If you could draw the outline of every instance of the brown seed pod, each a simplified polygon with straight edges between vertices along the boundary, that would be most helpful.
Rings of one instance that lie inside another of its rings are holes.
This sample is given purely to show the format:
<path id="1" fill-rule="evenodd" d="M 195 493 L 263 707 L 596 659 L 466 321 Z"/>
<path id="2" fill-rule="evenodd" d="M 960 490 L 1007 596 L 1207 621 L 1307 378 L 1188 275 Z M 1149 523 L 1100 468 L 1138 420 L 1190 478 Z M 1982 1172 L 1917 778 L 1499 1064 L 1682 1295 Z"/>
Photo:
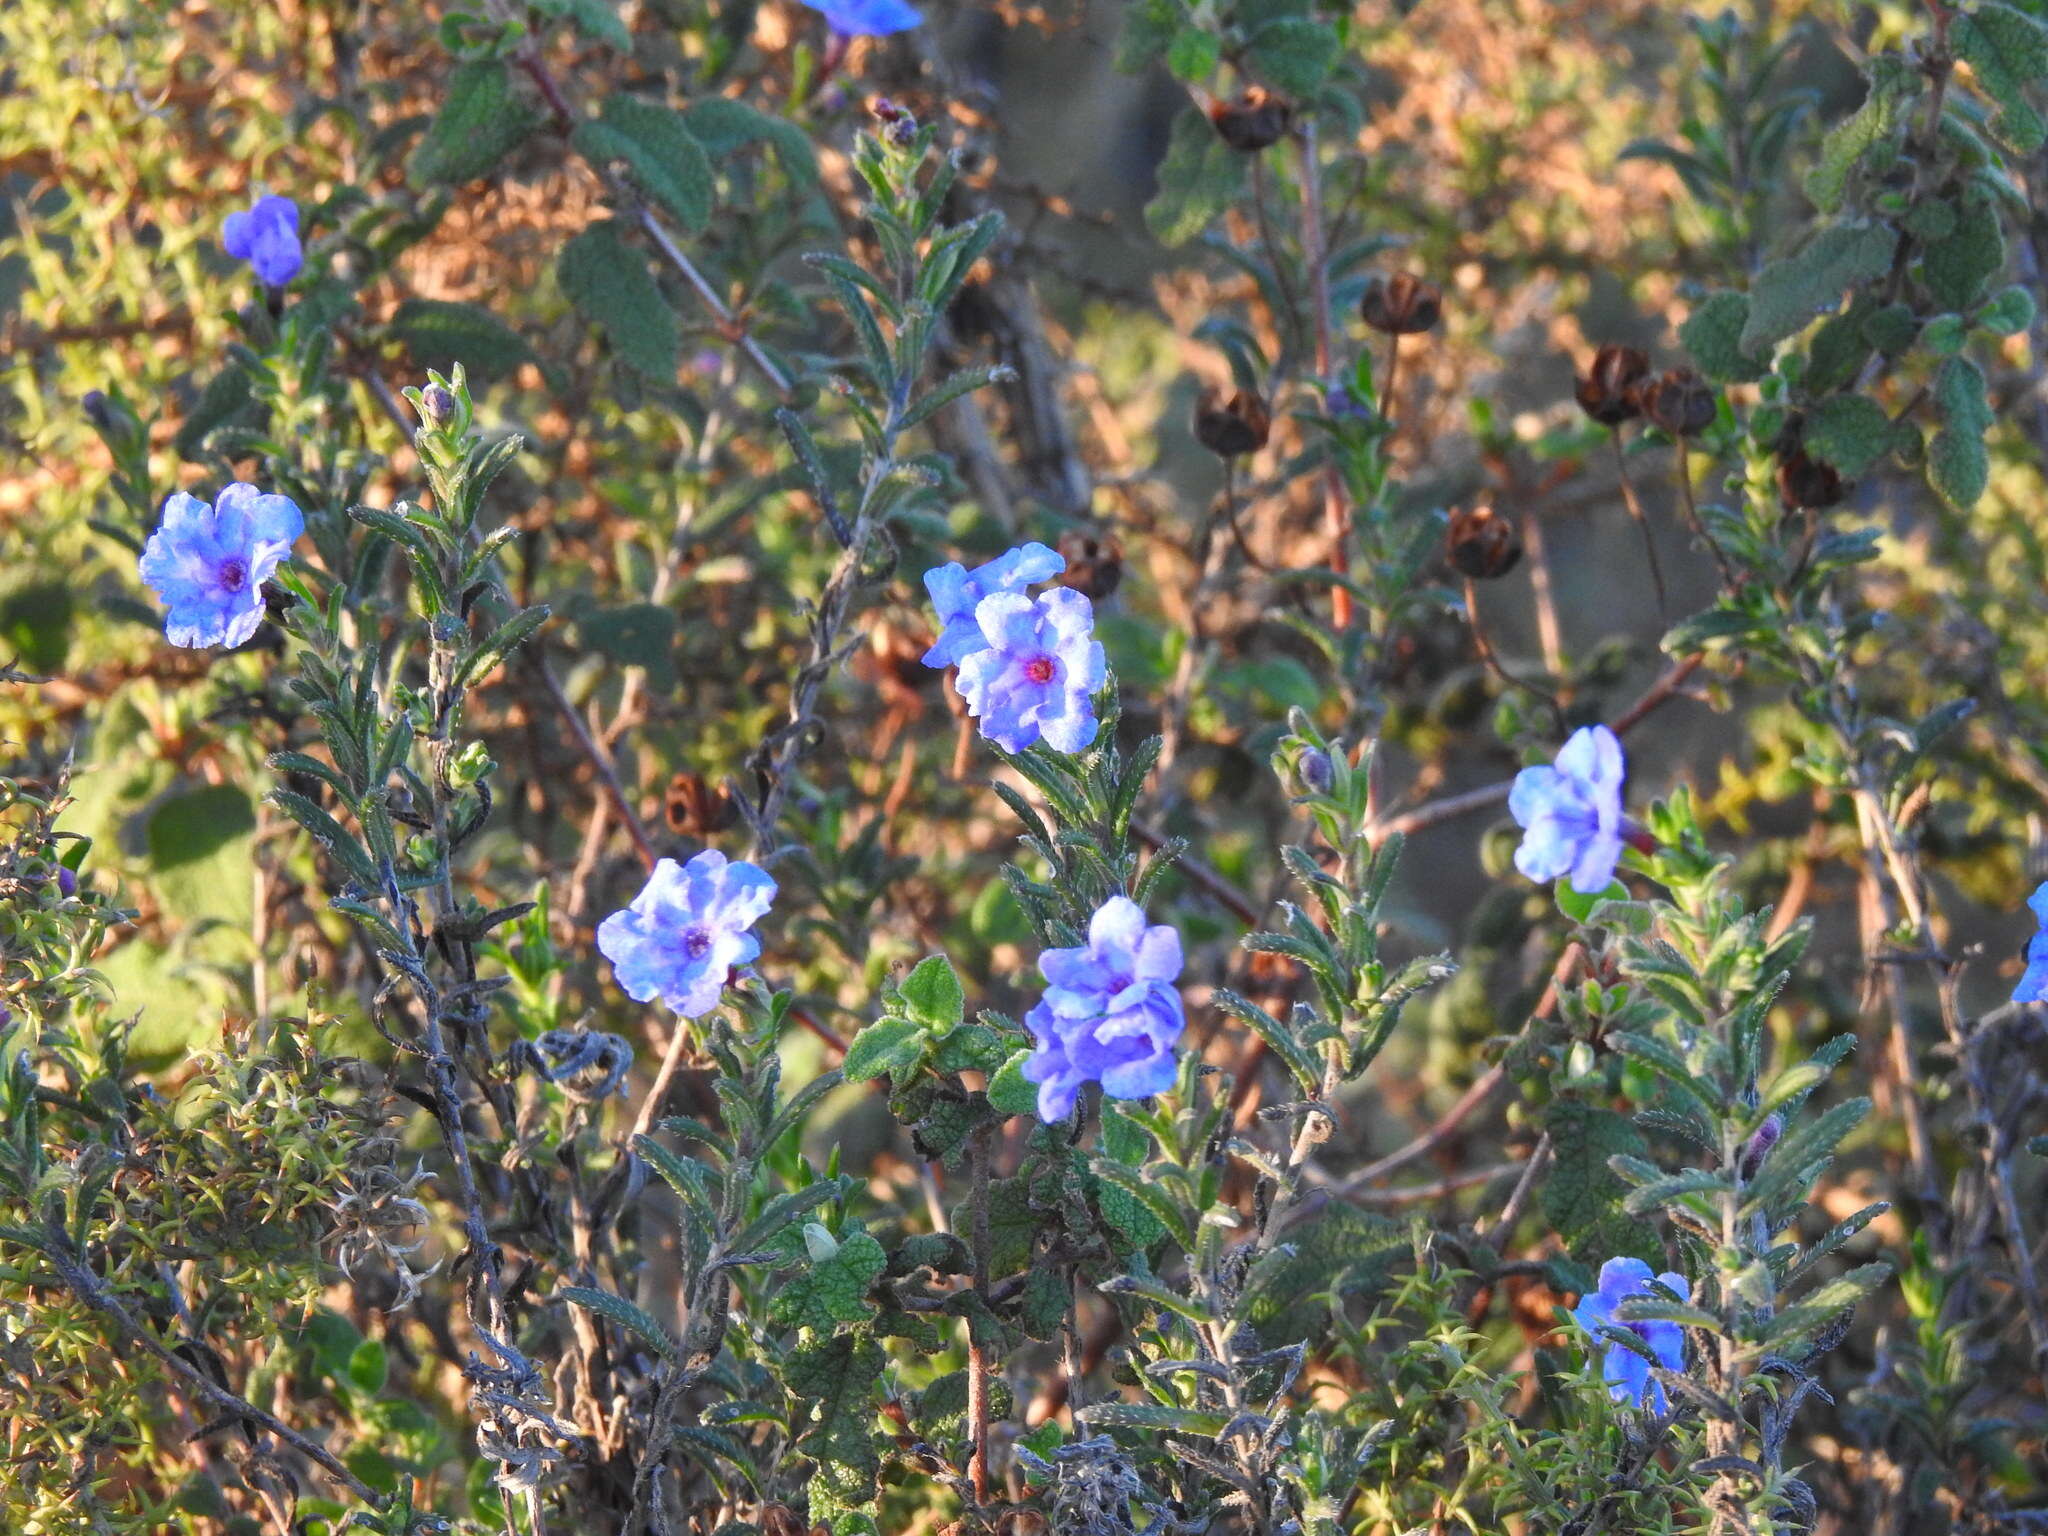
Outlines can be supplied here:
<path id="1" fill-rule="evenodd" d="M 1232 100 L 1213 102 L 1209 108 L 1210 118 L 1220 138 L 1231 148 L 1247 153 L 1262 150 L 1279 141 L 1287 132 L 1292 120 L 1292 104 L 1259 86 L 1251 86 Z"/>
<path id="2" fill-rule="evenodd" d="M 1360 316 L 1369 327 L 1391 335 L 1417 334 L 1433 328 L 1442 316 L 1442 291 L 1436 284 L 1406 273 L 1400 273 L 1389 277 L 1374 276 L 1367 285 L 1360 302 Z"/>
<path id="3" fill-rule="evenodd" d="M 1713 423 L 1718 407 L 1718 396 L 1701 374 L 1690 368 L 1677 368 L 1666 372 L 1654 379 L 1647 379 L 1636 385 L 1635 396 L 1643 415 L 1654 425 L 1676 437 L 1691 437 Z"/>
<path id="4" fill-rule="evenodd" d="M 738 812 L 729 789 L 722 785 L 713 790 L 698 773 L 683 771 L 673 775 L 665 796 L 664 808 L 667 825 L 679 835 L 702 837 L 725 829 L 733 824 Z"/>
<path id="5" fill-rule="evenodd" d="M 1589 417 L 1604 426 L 1614 427 L 1634 418 L 1641 412 L 1635 388 L 1648 374 L 1648 357 L 1638 349 L 1607 343 L 1599 347 L 1585 374 L 1577 376 L 1575 393 L 1579 404 Z"/>
<path id="6" fill-rule="evenodd" d="M 1265 446 L 1270 432 L 1270 415 L 1263 399 L 1251 392 L 1239 390 L 1219 405 L 1220 391 L 1207 387 L 1198 403 L 1194 419 L 1194 433 L 1198 441 L 1218 456 L 1228 459 L 1252 453 Z"/>
<path id="7" fill-rule="evenodd" d="M 1488 580 L 1503 576 L 1514 568 L 1523 553 L 1520 539 L 1509 520 L 1487 505 L 1452 511 L 1447 531 L 1446 557 L 1452 568 L 1464 576 L 1477 580 Z"/>
<path id="8" fill-rule="evenodd" d="M 1098 533 L 1075 527 L 1062 533 L 1057 543 L 1058 552 L 1068 561 L 1065 570 L 1056 580 L 1058 584 L 1081 592 L 1093 600 L 1101 600 L 1113 594 L 1120 585 L 1123 573 L 1121 544 L 1113 534 Z"/>
<path id="9" fill-rule="evenodd" d="M 805 1529 L 795 1511 L 787 1505 L 777 1502 L 763 1506 L 760 1519 L 760 1526 L 763 1536 L 804 1536 Z"/>
<path id="10" fill-rule="evenodd" d="M 1838 504 L 1844 499 L 1845 489 L 1841 476 L 1832 465 L 1809 456 L 1802 447 L 1795 446 L 1781 450 L 1777 478 L 1781 499 L 1788 510 L 1821 510 Z"/>

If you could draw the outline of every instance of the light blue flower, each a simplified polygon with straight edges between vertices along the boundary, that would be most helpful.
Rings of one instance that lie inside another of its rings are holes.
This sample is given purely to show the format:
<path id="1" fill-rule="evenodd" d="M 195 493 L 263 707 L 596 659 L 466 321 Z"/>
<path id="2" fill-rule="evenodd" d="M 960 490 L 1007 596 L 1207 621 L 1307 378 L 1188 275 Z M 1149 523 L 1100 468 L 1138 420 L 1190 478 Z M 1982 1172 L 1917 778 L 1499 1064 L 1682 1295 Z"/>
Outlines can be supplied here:
<path id="1" fill-rule="evenodd" d="M 1087 946 L 1045 950 L 1039 962 L 1048 990 L 1024 1020 L 1037 1041 L 1022 1070 L 1026 1079 L 1039 1085 L 1038 1116 L 1050 1124 L 1072 1113 L 1080 1085 L 1094 1080 L 1112 1097 L 1131 1099 L 1153 1095 L 1172 1087 L 1178 1071 L 1177 1046 L 1185 1027 L 1184 1005 L 1176 984 L 1183 962 L 1181 938 L 1171 925 L 1147 925 L 1140 906 L 1121 895 L 1104 903 L 1092 916 Z"/>
<path id="2" fill-rule="evenodd" d="M 2048 882 L 2043 882 L 2028 900 L 2037 921 L 2037 932 L 2029 941 L 2026 953 L 2026 968 L 2013 996 L 2013 1002 L 2020 1004 L 2048 1001 Z"/>
<path id="3" fill-rule="evenodd" d="M 1586 1295 L 1569 1315 L 1592 1337 L 1603 1358 L 1603 1375 L 1615 1400 L 1647 1406 L 1660 1415 L 1667 1407 L 1665 1390 L 1650 1377 L 1651 1363 L 1624 1346 L 1601 1338 L 1597 1329 L 1606 1325 L 1632 1332 L 1647 1345 L 1662 1368 L 1679 1373 L 1686 1367 L 1682 1326 L 1668 1321 L 1621 1322 L 1615 1318 L 1616 1307 L 1631 1297 L 1650 1297 L 1651 1268 L 1640 1259 L 1612 1257 L 1601 1268 L 1597 1292 Z M 1666 1272 L 1653 1277 L 1683 1301 L 1690 1300 L 1689 1284 L 1681 1274 Z"/>
<path id="4" fill-rule="evenodd" d="M 658 999 L 684 1017 L 695 1018 L 716 1009 L 730 971 L 757 958 L 760 942 L 747 931 L 769 910 L 778 888 L 772 877 L 750 862 L 729 862 L 719 851 L 706 849 L 682 866 L 667 858 L 658 861 L 645 886 L 626 909 L 607 916 L 597 929 L 598 948 L 613 964 L 620 987 L 637 1002 Z"/>
<path id="5" fill-rule="evenodd" d="M 230 214 L 223 223 L 222 246 L 230 256 L 249 262 L 263 284 L 279 289 L 290 283 L 303 268 L 303 253 L 299 238 L 299 211 L 292 199 L 271 195 L 259 198 L 251 208 Z"/>
<path id="6" fill-rule="evenodd" d="M 960 662 L 956 684 L 972 715 L 982 720 L 982 733 L 1008 751 L 1019 752 L 1041 739 L 1060 752 L 1079 752 L 1092 744 L 1098 727 L 1090 696 L 1108 676 L 1104 647 L 1092 638 L 1093 607 L 1084 594 L 1062 587 L 1033 598 L 1017 593 L 996 593 L 982 599 L 975 610 L 978 624 L 987 644 Z"/>
<path id="7" fill-rule="evenodd" d="M 915 28 L 923 22 L 922 14 L 906 0 L 804 0 L 809 7 L 823 15 L 832 31 L 847 36 L 885 36 Z"/>
<path id="8" fill-rule="evenodd" d="M 1031 542 L 1010 550 L 970 571 L 957 561 L 929 570 L 923 578 L 941 625 L 940 635 L 922 659 L 927 666 L 942 668 L 955 665 L 990 644 L 977 624 L 976 609 L 982 599 L 998 592 L 1021 593 L 1032 584 L 1049 579 L 1065 570 L 1065 557 L 1041 543 Z"/>
<path id="9" fill-rule="evenodd" d="M 1624 842 L 1621 793 L 1624 771 L 1621 743 L 1604 724 L 1576 730 L 1560 751 L 1553 766 L 1529 767 L 1517 774 L 1509 799 L 1509 810 L 1526 834 L 1515 855 L 1516 868 L 1531 879 L 1542 883 L 1569 875 L 1574 891 L 1591 896 L 1609 885 Z"/>
<path id="10" fill-rule="evenodd" d="M 301 510 L 286 496 L 260 493 L 255 486 L 238 482 L 225 487 L 211 506 L 184 492 L 174 493 L 165 501 L 161 525 L 151 536 L 139 561 L 140 576 L 167 606 L 166 637 L 180 647 L 239 646 L 251 639 L 264 613 L 263 587 L 304 529 Z"/>

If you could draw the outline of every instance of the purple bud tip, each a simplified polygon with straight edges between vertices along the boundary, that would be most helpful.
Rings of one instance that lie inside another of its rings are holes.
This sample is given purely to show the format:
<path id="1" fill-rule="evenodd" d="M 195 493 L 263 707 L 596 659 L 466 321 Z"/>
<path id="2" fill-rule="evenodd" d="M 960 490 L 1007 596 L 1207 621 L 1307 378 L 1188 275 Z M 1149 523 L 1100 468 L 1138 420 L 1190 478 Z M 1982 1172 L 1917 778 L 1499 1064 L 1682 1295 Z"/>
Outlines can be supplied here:
<path id="1" fill-rule="evenodd" d="M 75 896 L 77 889 L 77 877 L 70 868 L 60 865 L 57 870 L 57 883 L 61 894 L 67 898 Z"/>
<path id="2" fill-rule="evenodd" d="M 1753 1135 L 1742 1153 L 1741 1166 L 1742 1175 L 1745 1179 L 1753 1177 L 1760 1169 L 1765 1159 L 1783 1134 L 1784 1124 L 1782 1116 L 1773 1112 Z"/>
<path id="3" fill-rule="evenodd" d="M 429 384 L 422 392 L 422 413 L 429 424 L 438 427 L 447 427 L 455 418 L 459 404 L 452 392 L 437 384 Z"/>
<path id="4" fill-rule="evenodd" d="M 1308 792 L 1319 795 L 1329 793 L 1333 780 L 1330 759 L 1326 753 L 1316 748 L 1309 748 L 1302 753 L 1297 761 L 1297 774 L 1303 786 Z"/>

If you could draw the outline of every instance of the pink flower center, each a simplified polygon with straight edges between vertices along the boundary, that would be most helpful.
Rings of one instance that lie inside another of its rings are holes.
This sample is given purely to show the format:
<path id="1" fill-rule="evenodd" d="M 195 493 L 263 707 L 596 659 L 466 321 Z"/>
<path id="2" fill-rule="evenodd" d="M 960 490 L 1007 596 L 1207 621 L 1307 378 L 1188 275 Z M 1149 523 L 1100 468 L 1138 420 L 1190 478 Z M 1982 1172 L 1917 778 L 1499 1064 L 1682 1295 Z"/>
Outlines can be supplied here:
<path id="1" fill-rule="evenodd" d="M 712 943 L 710 935 L 703 926 L 694 926 L 685 931 L 682 940 L 682 946 L 686 955 L 693 960 L 701 960 L 709 953 Z"/>
<path id="2" fill-rule="evenodd" d="M 238 558 L 229 558 L 220 565 L 218 575 L 220 585 L 230 593 L 239 592 L 244 589 L 248 581 L 248 570 L 244 561 Z"/>
<path id="3" fill-rule="evenodd" d="M 1024 663 L 1023 670 L 1025 677 L 1035 683 L 1043 684 L 1052 681 L 1056 665 L 1050 657 L 1037 656 Z"/>

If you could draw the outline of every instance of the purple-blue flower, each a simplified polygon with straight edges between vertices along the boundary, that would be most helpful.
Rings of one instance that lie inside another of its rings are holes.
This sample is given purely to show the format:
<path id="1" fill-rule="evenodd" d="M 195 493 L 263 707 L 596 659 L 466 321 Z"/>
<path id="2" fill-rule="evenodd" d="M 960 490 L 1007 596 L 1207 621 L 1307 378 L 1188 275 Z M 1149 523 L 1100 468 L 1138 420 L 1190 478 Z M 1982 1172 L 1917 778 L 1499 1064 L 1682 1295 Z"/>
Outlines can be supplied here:
<path id="1" fill-rule="evenodd" d="M 1682 1326 L 1668 1321 L 1617 1321 L 1614 1310 L 1626 1299 L 1650 1296 L 1651 1269 L 1637 1258 L 1611 1258 L 1601 1268 L 1597 1292 L 1585 1295 L 1570 1315 L 1592 1338 L 1603 1356 L 1603 1374 L 1615 1401 L 1628 1401 L 1661 1414 L 1667 1409 L 1664 1388 L 1650 1378 L 1651 1363 L 1624 1346 L 1601 1338 L 1597 1330 L 1604 1325 L 1632 1332 L 1647 1345 L 1661 1367 L 1676 1372 L 1686 1368 Z M 1689 1284 L 1681 1274 L 1666 1272 L 1653 1277 L 1683 1301 L 1690 1298 Z"/>
<path id="2" fill-rule="evenodd" d="M 906 0 L 804 0 L 808 6 L 822 15 L 833 32 L 846 36 L 884 36 L 912 29 L 921 24 L 923 15 Z"/>
<path id="3" fill-rule="evenodd" d="M 1569 875 L 1574 891 L 1590 896 L 1609 885 L 1624 842 L 1621 793 L 1624 771 L 1621 743 L 1604 724 L 1576 730 L 1560 751 L 1553 766 L 1529 767 L 1517 774 L 1509 799 L 1509 810 L 1526 833 L 1514 856 L 1517 869 L 1539 883 Z"/>
<path id="4" fill-rule="evenodd" d="M 966 657 L 959 665 L 956 684 L 972 715 L 980 719 L 983 734 L 1010 752 L 1019 752 L 1041 739 L 1058 752 L 1080 752 L 1092 743 L 1098 727 L 1090 697 L 1108 675 L 1103 645 L 1093 639 L 1093 607 L 1085 595 L 1068 588 L 1057 588 L 1034 598 L 1018 593 L 996 593 L 982 599 L 974 612 L 987 646 Z"/>
<path id="5" fill-rule="evenodd" d="M 161 526 L 150 536 L 139 562 L 140 576 L 167 606 L 166 635 L 173 645 L 240 647 L 253 636 L 265 612 L 261 587 L 287 555 L 305 525 L 300 509 L 286 496 L 260 493 L 253 485 L 238 482 L 225 487 L 211 506 L 184 492 L 174 493 L 165 501 Z"/>
<path id="6" fill-rule="evenodd" d="M 2029 941 L 2026 952 L 2026 967 L 2012 998 L 2014 1003 L 2021 1004 L 2048 1001 L 2048 882 L 2043 882 L 2028 900 L 2037 921 L 2037 932 Z"/>
<path id="7" fill-rule="evenodd" d="M 613 963 L 620 987 L 637 1002 L 659 999 L 683 1017 L 696 1018 L 716 1008 L 731 968 L 749 963 L 760 953 L 760 942 L 747 931 L 768 911 L 778 888 L 773 878 L 752 863 L 730 862 L 716 850 L 703 850 L 683 866 L 668 858 L 659 860 L 646 885 L 626 909 L 609 915 L 597 928 L 598 949 Z"/>
<path id="8" fill-rule="evenodd" d="M 1170 925 L 1147 925 L 1140 906 L 1121 895 L 1104 902 L 1091 919 L 1087 946 L 1045 950 L 1039 963 L 1048 990 L 1024 1020 L 1037 1042 L 1022 1070 L 1025 1079 L 1038 1084 L 1039 1117 L 1050 1124 L 1071 1114 L 1080 1085 L 1094 1080 L 1113 1098 L 1139 1098 L 1168 1090 L 1177 1076 L 1176 1047 L 1185 1027 L 1183 1004 L 1176 982 L 1182 966 L 1182 943 Z"/>
<path id="9" fill-rule="evenodd" d="M 250 263 L 261 282 L 278 289 L 290 283 L 303 268 L 303 254 L 298 234 L 300 213 L 292 199 L 270 195 L 259 198 L 251 208 L 230 214 L 222 225 L 222 246 L 230 256 Z"/>
<path id="10" fill-rule="evenodd" d="M 1033 542 L 1014 548 L 970 571 L 957 561 L 929 570 L 923 578 L 940 622 L 941 633 L 922 659 L 927 666 L 938 668 L 957 665 L 969 655 L 989 646 L 976 619 L 976 608 L 983 598 L 999 592 L 1022 593 L 1032 584 L 1050 579 L 1065 570 L 1065 557 L 1041 543 Z"/>

